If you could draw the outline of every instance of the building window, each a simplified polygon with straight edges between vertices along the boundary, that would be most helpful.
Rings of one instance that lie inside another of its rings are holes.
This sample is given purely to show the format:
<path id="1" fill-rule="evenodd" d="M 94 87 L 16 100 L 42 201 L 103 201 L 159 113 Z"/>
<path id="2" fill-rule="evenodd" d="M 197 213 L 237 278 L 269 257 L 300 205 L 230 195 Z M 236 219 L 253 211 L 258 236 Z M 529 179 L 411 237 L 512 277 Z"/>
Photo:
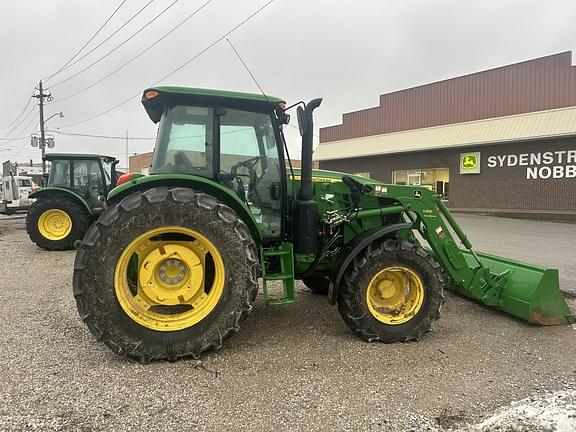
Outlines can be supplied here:
<path id="1" fill-rule="evenodd" d="M 395 184 L 402 185 L 406 185 L 407 183 L 407 171 L 405 170 L 397 170 L 393 171 L 393 177 L 392 182 Z"/>
<path id="2" fill-rule="evenodd" d="M 436 193 L 443 195 L 447 199 L 449 186 L 449 168 L 430 168 L 428 169 L 393 170 L 392 183 L 400 185 L 413 185 L 425 187 Z"/>
<path id="3" fill-rule="evenodd" d="M 370 176 L 370 172 L 356 172 L 358 173 L 353 173 L 353 175 L 361 176 L 367 178 L 371 178 Z"/>

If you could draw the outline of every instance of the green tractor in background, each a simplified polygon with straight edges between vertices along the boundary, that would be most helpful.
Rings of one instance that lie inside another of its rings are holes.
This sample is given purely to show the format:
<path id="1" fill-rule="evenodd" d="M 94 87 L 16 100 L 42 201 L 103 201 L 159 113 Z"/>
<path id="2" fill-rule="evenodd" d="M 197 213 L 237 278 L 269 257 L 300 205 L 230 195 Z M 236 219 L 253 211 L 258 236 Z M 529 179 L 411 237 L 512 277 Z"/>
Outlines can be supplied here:
<path id="1" fill-rule="evenodd" d="M 484 304 L 537 324 L 563 324 L 575 321 L 559 290 L 558 272 L 476 252 L 438 196 L 423 187 L 391 185 L 342 173 L 312 170 L 313 112 L 322 99 L 296 104 L 302 139 L 302 169 L 291 168 L 282 127 L 290 121 L 284 101 L 271 96 L 177 87 L 158 87 L 145 90 L 142 102 L 152 122 L 160 123 L 150 176 L 126 175 L 108 195 L 108 207 L 85 234 L 74 263 L 73 287 L 79 314 L 95 337 L 118 354 L 146 362 L 157 359 L 197 358 L 206 350 L 219 349 L 227 337 L 238 330 L 240 321 L 251 312 L 262 278 L 264 302 L 270 305 L 284 305 L 295 301 L 295 279 L 303 280 L 318 291 L 328 289 L 328 300 L 337 306 L 348 327 L 364 340 L 390 342 L 418 340 L 439 316 L 446 287 Z M 283 294 L 268 285 L 273 281 L 280 281 Z"/>
<path id="2" fill-rule="evenodd" d="M 116 184 L 116 165 L 118 161 L 114 157 L 88 154 L 62 154 L 52 153 L 45 156 L 46 161 L 52 163 L 46 186 L 29 196 L 36 199 L 29 209 L 26 220 L 26 228 L 30 239 L 40 247 L 46 250 L 59 250 L 72 249 L 77 241 L 81 240 L 90 225 L 104 210 L 106 206 L 106 196 Z"/>

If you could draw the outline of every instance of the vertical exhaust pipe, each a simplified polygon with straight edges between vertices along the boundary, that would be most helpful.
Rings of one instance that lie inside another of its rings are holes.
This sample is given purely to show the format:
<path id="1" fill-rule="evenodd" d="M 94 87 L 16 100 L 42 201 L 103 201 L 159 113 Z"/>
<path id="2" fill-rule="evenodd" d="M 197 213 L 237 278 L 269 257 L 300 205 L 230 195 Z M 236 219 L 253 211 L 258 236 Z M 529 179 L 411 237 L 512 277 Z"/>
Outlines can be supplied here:
<path id="1" fill-rule="evenodd" d="M 295 226 L 295 252 L 301 254 L 313 254 L 317 253 L 318 245 L 318 202 L 314 200 L 312 184 L 312 164 L 313 142 L 313 111 L 323 102 L 320 97 L 309 102 L 303 110 L 299 107 L 298 115 L 302 133 L 301 170 L 301 185 L 296 202 L 294 226 Z"/>

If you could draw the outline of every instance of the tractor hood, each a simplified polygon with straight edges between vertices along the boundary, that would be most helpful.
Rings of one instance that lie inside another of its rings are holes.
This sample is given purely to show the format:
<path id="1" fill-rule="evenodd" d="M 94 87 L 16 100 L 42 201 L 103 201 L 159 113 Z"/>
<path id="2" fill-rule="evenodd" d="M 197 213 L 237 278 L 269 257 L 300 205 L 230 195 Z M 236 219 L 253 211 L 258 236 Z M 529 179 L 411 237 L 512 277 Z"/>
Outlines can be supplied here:
<path id="1" fill-rule="evenodd" d="M 362 176 L 355 175 L 347 173 L 326 170 L 314 169 L 312 172 L 312 183 L 342 183 L 342 177 L 346 176 L 350 177 L 364 185 L 383 185 L 384 183 L 376 180 L 367 178 Z M 294 176 L 290 175 L 289 178 L 290 180 L 299 181 L 301 178 L 301 170 L 298 168 L 293 168 Z"/>

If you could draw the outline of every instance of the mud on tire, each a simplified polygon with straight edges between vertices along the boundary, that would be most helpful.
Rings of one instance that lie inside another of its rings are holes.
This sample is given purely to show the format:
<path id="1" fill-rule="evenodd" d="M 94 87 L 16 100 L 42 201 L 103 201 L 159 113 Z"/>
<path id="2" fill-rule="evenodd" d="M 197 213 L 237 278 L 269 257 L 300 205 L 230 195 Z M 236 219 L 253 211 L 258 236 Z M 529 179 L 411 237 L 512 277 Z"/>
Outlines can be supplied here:
<path id="1" fill-rule="evenodd" d="M 440 317 L 440 310 L 444 301 L 443 290 L 443 283 L 439 265 L 430 255 L 419 246 L 406 240 L 387 239 L 383 242 L 370 245 L 357 257 L 346 271 L 338 293 L 338 304 L 339 310 L 348 327 L 364 340 L 369 341 L 379 341 L 387 343 L 413 341 L 419 340 L 423 335 L 430 330 L 431 324 Z M 392 325 L 383 323 L 374 317 L 368 308 L 366 291 L 373 277 L 384 267 L 399 265 L 408 268 L 420 277 L 424 286 L 424 300 L 418 312 L 406 322 Z"/>
<path id="2" fill-rule="evenodd" d="M 253 298 L 258 289 L 257 277 L 259 270 L 257 250 L 249 229 L 233 210 L 212 196 L 185 188 L 175 188 L 157 187 L 144 192 L 134 192 L 115 205 L 108 208 L 88 231 L 77 254 L 74 266 L 73 288 L 79 314 L 93 335 L 108 346 L 116 354 L 135 358 L 142 362 L 161 359 L 172 361 L 182 357 L 198 358 L 204 351 L 221 348 L 223 340 L 239 329 L 238 321 L 251 311 Z M 225 271 L 224 287 L 218 302 L 206 317 L 196 324 L 177 331 L 159 331 L 140 325 L 125 313 L 116 296 L 114 281 L 116 264 L 123 251 L 135 238 L 152 229 L 167 226 L 178 226 L 192 229 L 209 239 L 221 255 Z"/>

